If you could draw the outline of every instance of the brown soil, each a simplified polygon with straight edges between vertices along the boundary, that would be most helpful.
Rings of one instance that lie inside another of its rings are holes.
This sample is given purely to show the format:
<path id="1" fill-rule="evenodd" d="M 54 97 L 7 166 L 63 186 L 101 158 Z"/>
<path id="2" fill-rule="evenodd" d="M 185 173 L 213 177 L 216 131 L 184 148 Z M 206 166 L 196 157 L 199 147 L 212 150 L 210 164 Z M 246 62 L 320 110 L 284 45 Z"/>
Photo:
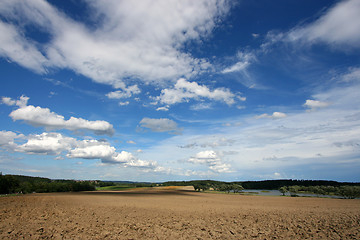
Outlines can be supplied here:
<path id="1" fill-rule="evenodd" d="M 7 197 L 0 197 L 0 239 L 130 239 L 282 239 L 360 239 L 360 200 L 277 197 L 247 196 L 237 195 L 202 193 L 186 190 L 167 188 L 169 189 L 147 189 L 134 191 L 114 192 L 94 192 L 72 193 L 37 194 Z"/>

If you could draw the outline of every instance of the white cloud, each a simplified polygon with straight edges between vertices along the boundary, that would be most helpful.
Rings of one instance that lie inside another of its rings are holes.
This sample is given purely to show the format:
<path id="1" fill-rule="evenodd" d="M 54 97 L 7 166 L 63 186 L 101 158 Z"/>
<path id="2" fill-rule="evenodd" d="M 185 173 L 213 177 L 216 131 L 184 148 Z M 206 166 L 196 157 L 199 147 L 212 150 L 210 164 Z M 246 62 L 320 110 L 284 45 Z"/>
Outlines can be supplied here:
<path id="1" fill-rule="evenodd" d="M 246 68 L 251 64 L 248 62 L 237 62 L 237 63 L 229 67 L 225 68 L 222 72 L 223 73 L 229 73 L 242 71 L 246 70 Z"/>
<path id="2" fill-rule="evenodd" d="M 130 140 L 128 141 L 126 141 L 126 143 L 131 144 L 136 144 L 134 141 Z"/>
<path id="3" fill-rule="evenodd" d="M 360 48 L 360 2 L 357 0 L 345 0 L 338 3 L 327 11 L 318 19 L 314 22 L 304 26 L 293 29 L 286 36 L 287 41 L 304 41 L 310 43 L 323 42 L 333 46 L 342 47 L 346 46 L 352 48 Z"/>
<path id="4" fill-rule="evenodd" d="M 0 131 L 0 147 L 7 148 L 11 150 L 12 150 L 17 146 L 14 140 L 18 138 L 23 138 L 24 136 L 25 135 L 15 133 L 11 131 Z"/>
<path id="5" fill-rule="evenodd" d="M 168 111 L 169 110 L 169 106 L 163 106 L 165 107 L 160 107 L 155 110 L 157 111 Z"/>
<path id="6" fill-rule="evenodd" d="M 309 169 L 334 169 L 334 173 L 339 167 L 350 170 L 359 165 L 360 143 L 360 119 L 359 108 L 360 104 L 359 87 L 360 82 L 353 81 L 337 87 L 329 88 L 320 92 L 315 88 L 311 99 L 332 104 L 318 111 L 301 111 L 298 106 L 286 110 L 287 117 L 273 121 L 254 121 L 253 115 L 244 115 L 214 123 L 212 120 L 194 122 L 194 127 L 189 125 L 182 135 L 177 135 L 158 142 L 150 148 L 146 148 L 141 155 L 143 159 L 156 159 L 160 165 L 158 172 L 179 176 L 186 176 L 195 174 L 196 178 L 203 176 L 207 179 L 216 177 L 218 173 L 211 171 L 206 164 L 206 156 L 196 156 L 201 151 L 213 151 L 217 154 L 208 158 L 219 159 L 225 164 L 229 164 L 234 173 L 220 174 L 221 178 L 230 180 L 235 178 L 246 179 L 262 178 L 262 176 L 278 178 L 286 177 L 291 178 L 308 178 L 318 175 L 307 175 Z M 196 171 L 205 169 L 210 171 L 213 175 L 205 173 L 201 175 Z M 224 122 L 230 122 L 229 126 L 220 126 Z M 174 171 L 185 166 L 190 166 L 180 171 Z M 280 173 L 281 177 L 273 175 L 275 172 Z M 168 161 L 175 157 L 175 161 Z M 339 81 L 343 76 L 338 76 Z M 274 115 L 270 111 L 269 116 Z M 188 163 L 189 158 L 193 161 Z M 203 163 L 193 163 L 199 161 Z M 195 171 L 186 171 L 190 169 Z M 337 82 L 335 78 L 333 82 Z"/>
<path id="7" fill-rule="evenodd" d="M 214 136 L 210 137 L 207 137 L 203 139 L 198 139 L 192 143 L 187 143 L 187 144 L 183 146 L 178 146 L 181 148 L 193 148 L 197 147 L 206 148 L 210 147 L 213 148 L 228 146 L 232 146 L 233 145 L 235 141 L 232 139 L 226 138 L 222 136 Z"/>
<path id="8" fill-rule="evenodd" d="M 16 101 L 16 105 L 20 106 L 19 108 L 11 112 L 9 116 L 15 121 L 18 120 L 22 120 L 34 126 L 39 126 L 44 127 L 47 129 L 67 129 L 72 131 L 83 130 L 88 130 L 100 135 L 103 134 L 112 135 L 114 132 L 113 126 L 109 122 L 99 120 L 93 121 L 86 120 L 81 118 L 69 117 L 71 119 L 65 120 L 63 116 L 50 111 L 50 109 L 46 108 L 36 107 L 32 105 L 26 105 L 26 103 L 29 98 L 23 96 L 17 101 L 6 98 L 6 102 L 13 104 Z M 4 103 L 4 97 L 3 100 Z"/>
<path id="9" fill-rule="evenodd" d="M 148 128 L 152 130 L 150 131 L 157 132 L 171 132 L 175 134 L 177 134 L 183 130 L 181 129 L 179 129 L 176 122 L 172 120 L 165 118 L 156 119 L 150 118 L 143 118 L 140 122 L 140 127 L 144 128 Z"/>
<path id="10" fill-rule="evenodd" d="M 215 151 L 209 150 L 208 151 L 204 151 L 198 152 L 195 156 L 188 159 L 188 163 L 189 162 L 197 164 L 207 165 L 211 171 L 222 173 L 225 172 L 231 172 L 230 169 L 231 166 L 228 164 L 224 164 L 221 159 Z"/>
<path id="11" fill-rule="evenodd" d="M 154 170 L 157 166 L 157 162 L 151 161 L 141 160 L 137 158 L 131 153 L 125 151 L 121 151 L 120 153 L 116 152 L 112 152 L 111 154 L 105 150 L 105 154 L 104 157 L 95 157 L 96 155 L 89 154 L 89 156 L 93 156 L 95 158 L 99 158 L 101 159 L 103 163 L 112 164 L 120 164 L 124 167 L 133 167 L 143 169 L 150 169 Z"/>
<path id="12" fill-rule="evenodd" d="M 191 110 L 195 111 L 202 110 L 211 109 L 212 107 L 213 106 L 209 103 L 197 103 L 199 104 L 195 104 L 190 107 Z"/>
<path id="13" fill-rule="evenodd" d="M 161 91 L 161 95 L 156 98 L 160 102 L 165 104 L 169 104 L 169 105 L 183 102 L 187 102 L 191 99 L 195 99 L 197 100 L 202 98 L 206 98 L 218 101 L 222 101 L 229 105 L 234 104 L 236 95 L 230 92 L 230 90 L 225 88 L 217 88 L 212 91 L 207 87 L 203 85 L 199 85 L 198 83 L 194 82 L 188 82 L 186 79 L 182 78 L 177 81 L 177 82 L 173 88 L 168 89 L 164 89 Z"/>
<path id="14" fill-rule="evenodd" d="M 74 138 L 66 137 L 59 133 L 43 133 L 39 135 L 31 135 L 27 138 L 27 142 L 21 145 L 17 146 L 16 151 L 25 153 L 30 154 L 35 154 L 54 155 L 58 155 L 65 151 L 71 150 L 71 147 L 76 146 L 76 141 Z"/>
<path id="15" fill-rule="evenodd" d="M 119 90 L 111 92 L 105 95 L 107 96 L 107 97 L 111 99 L 115 99 L 130 98 L 132 95 L 141 93 L 141 92 L 137 85 L 133 85 L 126 88 L 122 88 L 122 90 Z"/>
<path id="16" fill-rule="evenodd" d="M 119 106 L 125 106 L 130 104 L 130 102 L 128 101 L 124 101 L 126 102 L 119 102 Z"/>
<path id="17" fill-rule="evenodd" d="M 130 159 L 126 164 L 126 166 L 131 167 L 143 168 L 148 169 L 154 169 L 154 172 L 157 167 L 157 162 L 151 161 L 145 161 L 138 159 Z"/>
<path id="18" fill-rule="evenodd" d="M 20 107 L 24 107 L 26 106 L 29 99 L 29 97 L 27 97 L 23 95 L 22 95 L 19 100 L 14 100 L 8 97 L 2 97 L 2 103 L 7 105 L 9 106 L 13 106 L 15 105 Z"/>
<path id="19" fill-rule="evenodd" d="M 328 102 L 324 102 L 316 100 L 312 100 L 308 99 L 305 103 L 304 106 L 310 108 L 311 110 L 315 110 L 319 108 L 324 108 L 330 105 Z"/>
<path id="20" fill-rule="evenodd" d="M 253 53 L 249 52 L 245 53 L 245 52 L 238 51 L 237 56 L 238 62 L 231 66 L 226 68 L 221 72 L 224 73 L 224 74 L 236 72 L 242 72 L 247 75 L 246 69 L 254 62 L 257 60 L 255 55 Z"/>
<path id="21" fill-rule="evenodd" d="M 105 142 L 101 142 L 94 140 L 85 140 L 80 143 L 78 147 L 71 149 L 67 155 L 67 157 L 72 158 L 93 159 L 99 159 L 107 161 L 111 161 L 116 151 L 116 149 Z"/>
<path id="22" fill-rule="evenodd" d="M 123 167 L 134 167 L 144 169 L 154 169 L 158 166 L 157 162 L 153 161 L 140 160 L 131 153 L 125 151 L 117 152 L 115 147 L 111 146 L 108 142 L 96 140 L 83 140 L 81 141 L 71 137 L 67 137 L 59 133 L 50 132 L 50 133 L 45 132 L 41 134 L 25 136 L 21 134 L 17 134 L 9 131 L 0 131 L 0 147 L 9 149 L 13 151 L 29 154 L 44 155 L 58 155 L 55 159 L 63 159 L 61 154 L 65 153 L 67 158 L 90 159 L 100 159 L 103 164 L 119 164 Z M 27 139 L 25 143 L 20 145 L 13 141 L 17 138 Z"/>
<path id="23" fill-rule="evenodd" d="M 274 176 L 280 178 L 281 176 L 281 174 L 277 172 L 276 173 L 275 171 Z"/>
<path id="24" fill-rule="evenodd" d="M 348 73 L 345 74 L 341 77 L 341 81 L 346 82 L 351 82 L 355 81 L 360 82 L 360 68 L 352 68 L 350 69 L 349 69 Z"/>
<path id="25" fill-rule="evenodd" d="M 184 43 L 190 40 L 198 40 L 209 35 L 215 26 L 218 18 L 224 16 L 229 10 L 229 2 L 222 0 L 201 0 L 195 1 L 189 0 L 173 2 L 169 1 L 144 1 L 140 4 L 134 1 L 100 0 L 87 3 L 91 10 L 91 14 L 94 19 L 99 20 L 97 25 L 90 28 L 83 23 L 71 19 L 44 0 L 30 0 L 25 2 L 18 0 L 0 2 L 0 15 L 8 19 L 7 23 L 0 21 L 0 47 L 0 54 L 23 66 L 39 73 L 46 73 L 48 67 L 67 68 L 92 79 L 97 82 L 111 85 L 117 88 L 124 85 L 124 79 L 135 78 L 149 83 L 169 81 L 184 75 L 188 77 L 198 74 L 209 68 L 210 64 L 205 59 L 196 59 L 189 54 L 181 50 Z M 26 32 L 25 26 L 35 27 L 49 36 L 49 40 L 41 50 L 39 43 Z"/>
<path id="26" fill-rule="evenodd" d="M 127 163 L 132 162 L 137 160 L 133 154 L 125 151 L 121 151 L 120 153 L 116 153 L 108 162 L 113 163 Z"/>
<path id="27" fill-rule="evenodd" d="M 271 115 L 269 115 L 265 113 L 266 114 L 262 114 L 254 117 L 257 119 L 266 118 L 274 119 L 278 119 L 287 117 L 288 116 L 284 113 L 280 112 L 273 112 L 273 114 Z"/>
<path id="28" fill-rule="evenodd" d="M 48 64 L 48 61 L 44 55 L 37 49 L 36 45 L 26 39 L 26 37 L 21 34 L 21 30 L 14 26 L 1 21 L 0 22 L 0 33 L 1 31 L 0 40 L 0 56 L 7 58 L 19 64 L 38 73 L 42 74 L 46 73 L 46 68 Z M 0 6 L 0 13 L 1 15 L 1 8 L 4 6 Z M 3 1 L 2 5 L 5 3 Z"/>
<path id="29" fill-rule="evenodd" d="M 234 78 L 234 80 L 238 81 L 245 86 L 249 88 L 265 88 L 255 80 L 252 73 L 250 71 L 250 66 L 254 63 L 258 61 L 256 56 L 258 52 L 254 51 L 238 51 L 236 55 L 236 62 L 230 66 L 229 66 L 225 68 L 220 72 L 223 74 L 227 74 L 228 76 L 226 77 Z M 241 97 L 237 97 L 241 100 L 243 101 L 247 98 Z"/>

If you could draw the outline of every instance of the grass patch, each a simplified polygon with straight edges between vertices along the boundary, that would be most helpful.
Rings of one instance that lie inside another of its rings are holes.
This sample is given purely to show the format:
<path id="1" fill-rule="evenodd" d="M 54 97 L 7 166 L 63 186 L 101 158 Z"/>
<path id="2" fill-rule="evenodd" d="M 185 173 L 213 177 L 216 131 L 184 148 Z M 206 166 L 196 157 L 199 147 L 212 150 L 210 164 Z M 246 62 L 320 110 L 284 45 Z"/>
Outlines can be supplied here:
<path id="1" fill-rule="evenodd" d="M 0 197 L 6 197 L 17 196 L 24 195 L 22 194 L 16 193 L 13 193 L 9 194 L 0 194 Z"/>
<path id="2" fill-rule="evenodd" d="M 227 193 L 229 192 L 221 191 L 211 190 L 207 190 L 205 191 L 199 191 L 202 193 L 207 193 L 220 194 L 235 195 L 256 195 L 260 193 L 257 192 L 243 192 L 241 191 L 237 193 L 231 192 Z"/>
<path id="3" fill-rule="evenodd" d="M 117 185 L 113 186 L 109 186 L 101 187 L 97 188 L 98 191 L 119 191 L 131 189 L 135 188 L 137 187 L 126 185 Z"/>

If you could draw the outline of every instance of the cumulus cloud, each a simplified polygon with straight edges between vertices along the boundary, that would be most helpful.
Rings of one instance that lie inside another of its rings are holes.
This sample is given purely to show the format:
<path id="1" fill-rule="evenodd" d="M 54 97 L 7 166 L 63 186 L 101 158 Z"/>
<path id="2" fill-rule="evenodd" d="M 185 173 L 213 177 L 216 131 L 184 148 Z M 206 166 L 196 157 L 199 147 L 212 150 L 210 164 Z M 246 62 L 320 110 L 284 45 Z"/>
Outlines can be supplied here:
<path id="1" fill-rule="evenodd" d="M 175 121 L 165 118 L 156 119 L 150 118 L 143 118 L 139 123 L 141 128 L 147 128 L 154 132 L 168 132 L 176 134 L 180 133 L 183 130 L 179 128 L 178 128 L 177 124 Z"/>
<path id="2" fill-rule="evenodd" d="M 209 150 L 208 151 L 204 151 L 198 152 L 195 156 L 188 159 L 188 162 L 197 164 L 206 165 L 208 166 L 210 170 L 221 173 L 226 172 L 231 172 L 230 169 L 231 165 L 223 163 L 221 159 L 215 151 Z"/>
<path id="3" fill-rule="evenodd" d="M 70 158 L 93 159 L 101 159 L 102 163 L 109 164 L 120 164 L 124 167 L 133 167 L 142 168 L 153 169 L 157 167 L 157 163 L 153 161 L 149 161 L 141 160 L 135 157 L 132 153 L 125 151 L 117 152 L 115 148 L 106 142 L 101 142 L 94 140 L 85 140 L 78 144 L 79 146 L 75 148 L 70 150 L 66 156 Z"/>
<path id="4" fill-rule="evenodd" d="M 285 35 L 285 40 L 290 41 L 303 41 L 309 43 L 323 42 L 333 46 L 337 46 L 355 48 L 360 48 L 360 2 L 357 0 L 345 0 L 338 3 L 325 12 L 319 19 L 307 25 L 295 28 Z"/>
<path id="5" fill-rule="evenodd" d="M 222 101 L 229 105 L 234 104 L 235 102 L 236 95 L 230 92 L 230 90 L 225 88 L 217 88 L 212 91 L 207 86 L 201 85 L 195 82 L 190 82 L 183 78 L 180 78 L 177 82 L 173 88 L 165 89 L 162 90 L 160 95 L 155 99 L 164 104 L 169 104 L 169 105 L 183 102 L 187 102 L 193 99 L 197 100 L 202 98 L 206 98 L 218 101 Z"/>
<path id="6" fill-rule="evenodd" d="M 271 115 L 269 115 L 265 113 L 266 114 L 262 114 L 254 117 L 257 119 L 266 118 L 274 119 L 278 119 L 287 117 L 288 116 L 284 113 L 280 112 L 273 112 L 273 114 Z"/>
<path id="7" fill-rule="evenodd" d="M 9 131 L 0 131 L 0 147 L 14 151 L 28 154 L 45 155 L 57 155 L 56 159 L 63 159 L 62 154 L 66 154 L 66 157 L 70 158 L 85 159 L 100 159 L 103 164 L 117 164 L 123 167 L 132 167 L 150 170 L 154 170 L 159 167 L 156 161 L 148 161 L 139 159 L 129 152 L 124 151 L 118 152 L 115 147 L 111 146 L 108 142 L 100 140 L 78 140 L 74 138 L 65 136 L 59 133 L 51 132 L 45 132 L 41 134 L 37 134 L 26 136 Z M 21 139 L 27 141 L 22 144 L 15 143 L 15 139 Z"/>
<path id="8" fill-rule="evenodd" d="M 130 159 L 126 164 L 127 167 L 133 167 L 149 169 L 153 169 L 155 171 L 158 167 L 157 162 L 153 161 L 146 161 L 138 159 Z"/>
<path id="9" fill-rule="evenodd" d="M 229 9 L 228 0 L 201 0 L 195 1 L 189 0 L 173 2 L 169 1 L 144 1 L 140 3 L 133 1 L 102 0 L 96 1 L 86 1 L 94 19 L 98 20 L 99 24 L 90 27 L 83 23 L 70 18 L 63 12 L 44 0 L 30 0 L 25 3 L 19 0 L 1 1 L 0 6 L 1 19 L 7 18 L 7 22 L 0 20 L 0 55 L 9 59 L 29 69 L 42 74 L 46 73 L 48 68 L 66 68 L 88 77 L 97 82 L 111 85 L 117 88 L 123 85 L 127 78 L 135 78 L 149 83 L 169 81 L 184 75 L 190 77 L 208 69 L 210 65 L 205 59 L 197 59 L 182 51 L 182 47 L 188 40 L 198 40 L 208 36 L 214 28 L 218 19 L 226 15 Z M 35 27 L 50 37 L 44 48 L 40 48 L 40 44 L 26 31 L 28 27 Z"/>
<path id="10" fill-rule="evenodd" d="M 2 130 L 4 131 L 0 131 L 0 147 L 11 149 L 13 149 L 18 145 L 13 141 L 18 138 L 23 138 L 24 136 L 25 135 L 15 133 L 15 132 L 10 131 L 6 131 Z"/>
<path id="11" fill-rule="evenodd" d="M 66 137 L 59 133 L 43 133 L 39 135 L 31 135 L 27 138 L 27 142 L 17 147 L 15 151 L 31 154 L 55 155 L 58 155 L 65 151 L 68 151 L 71 147 L 76 146 L 76 141 L 74 138 Z"/>
<path id="12" fill-rule="evenodd" d="M 68 154 L 67 153 L 67 157 L 72 158 L 93 159 L 100 159 L 106 161 L 111 161 L 116 151 L 116 149 L 108 144 L 107 142 L 101 142 L 94 140 L 85 140 L 81 142 L 80 142 L 76 148 L 70 150 Z"/>
<path id="13" fill-rule="evenodd" d="M 20 100 L 14 100 L 8 97 L 2 97 L 2 103 L 7 105 L 10 106 L 15 106 L 15 105 L 20 107 L 24 107 L 26 106 L 29 99 L 29 97 L 23 95 L 18 99 Z"/>
<path id="14" fill-rule="evenodd" d="M 312 100 L 308 99 L 305 103 L 304 106 L 310 108 L 312 110 L 317 110 L 319 108 L 324 108 L 330 105 L 328 102 L 325 102 L 316 100 Z"/>
<path id="15" fill-rule="evenodd" d="M 114 132 L 113 126 L 109 123 L 105 121 L 100 120 L 92 121 L 86 120 L 81 118 L 71 117 L 67 121 L 63 116 L 50 111 L 50 109 L 46 108 L 36 107 L 32 105 L 26 105 L 28 98 L 23 96 L 18 100 L 13 100 L 9 98 L 5 98 L 5 102 L 11 105 L 18 105 L 19 108 L 11 112 L 9 116 L 15 121 L 18 120 L 22 120 L 34 126 L 44 127 L 47 129 L 67 129 L 72 131 L 85 130 L 92 131 L 96 134 L 102 135 L 103 134 L 112 135 Z M 4 96 L 2 101 L 4 102 Z"/>

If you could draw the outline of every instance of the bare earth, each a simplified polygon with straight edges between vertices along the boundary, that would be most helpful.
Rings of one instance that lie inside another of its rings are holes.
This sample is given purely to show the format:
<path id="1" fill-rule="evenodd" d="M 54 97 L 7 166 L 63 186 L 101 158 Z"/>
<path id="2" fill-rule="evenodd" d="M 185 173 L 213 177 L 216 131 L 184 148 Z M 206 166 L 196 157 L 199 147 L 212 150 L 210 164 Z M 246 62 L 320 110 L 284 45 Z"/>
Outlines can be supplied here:
<path id="1" fill-rule="evenodd" d="M 360 239 L 360 200 L 276 197 L 248 196 L 221 194 L 199 193 L 182 189 L 161 188 L 119 192 L 94 192 L 72 193 L 37 194 L 8 197 L 0 197 L 0 239 L 133 239 L 282 239 Z"/>

